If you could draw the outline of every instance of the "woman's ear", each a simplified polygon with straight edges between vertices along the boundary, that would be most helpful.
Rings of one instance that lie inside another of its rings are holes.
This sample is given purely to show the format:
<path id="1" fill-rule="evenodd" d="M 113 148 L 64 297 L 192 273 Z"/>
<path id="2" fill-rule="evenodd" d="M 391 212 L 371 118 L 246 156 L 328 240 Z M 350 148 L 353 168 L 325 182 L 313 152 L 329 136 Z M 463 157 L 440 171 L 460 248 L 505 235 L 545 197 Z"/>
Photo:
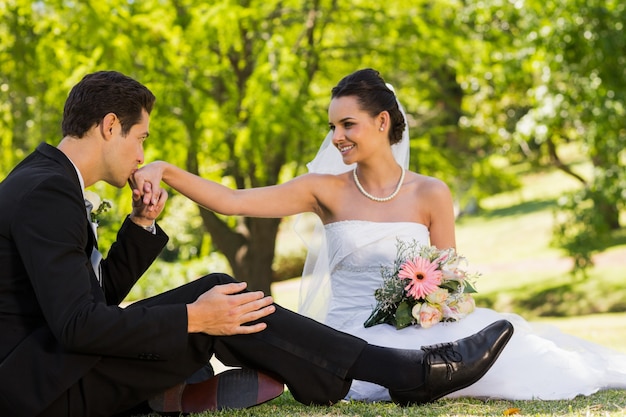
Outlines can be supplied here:
<path id="1" fill-rule="evenodd" d="M 383 111 L 378 115 L 377 120 L 378 127 L 380 132 L 384 131 L 389 128 L 390 122 L 390 116 L 388 112 L 389 111 Z"/>

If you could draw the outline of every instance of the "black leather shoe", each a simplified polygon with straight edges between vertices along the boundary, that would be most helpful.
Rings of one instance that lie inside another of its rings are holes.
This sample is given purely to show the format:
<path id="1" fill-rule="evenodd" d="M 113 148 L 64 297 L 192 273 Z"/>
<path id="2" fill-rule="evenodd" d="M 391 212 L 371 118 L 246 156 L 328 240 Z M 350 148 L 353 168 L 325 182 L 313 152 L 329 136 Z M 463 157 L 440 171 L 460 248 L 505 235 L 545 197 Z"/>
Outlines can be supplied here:
<path id="1" fill-rule="evenodd" d="M 205 411 L 215 411 L 225 409 L 240 409 L 247 408 L 261 404 L 277 397 L 284 392 L 284 383 L 259 371 L 248 369 L 230 369 L 202 382 L 189 384 L 180 384 L 149 400 L 148 404 L 153 410 L 163 415 L 175 415 L 191 413 L 199 413 Z"/>
<path id="2" fill-rule="evenodd" d="M 454 342 L 422 347 L 424 352 L 423 361 L 425 382 L 416 388 L 403 390 L 389 390 L 391 398 L 394 402 L 400 405 L 422 404 L 434 401 L 448 394 L 469 386 L 476 382 L 490 369 L 513 334 L 513 325 L 504 319 L 493 323 L 474 335 Z"/>

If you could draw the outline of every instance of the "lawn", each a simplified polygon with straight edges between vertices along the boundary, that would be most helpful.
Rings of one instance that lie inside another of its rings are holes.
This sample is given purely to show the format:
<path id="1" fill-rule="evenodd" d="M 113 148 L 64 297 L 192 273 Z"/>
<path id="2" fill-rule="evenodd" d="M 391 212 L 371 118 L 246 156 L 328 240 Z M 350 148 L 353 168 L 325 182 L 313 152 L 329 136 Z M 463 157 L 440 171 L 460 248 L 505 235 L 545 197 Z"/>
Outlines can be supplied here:
<path id="1" fill-rule="evenodd" d="M 288 392 L 265 404 L 245 410 L 226 410 L 218 412 L 194 414 L 193 417 L 224 416 L 257 417 L 400 417 L 482 416 L 500 417 L 509 415 L 520 416 L 615 417 L 626 417 L 626 395 L 618 391 L 604 391 L 588 397 L 578 397 L 569 401 L 501 401 L 470 399 L 440 400 L 432 404 L 402 408 L 390 403 L 375 403 L 343 402 L 330 406 L 304 406 L 296 402 Z"/>

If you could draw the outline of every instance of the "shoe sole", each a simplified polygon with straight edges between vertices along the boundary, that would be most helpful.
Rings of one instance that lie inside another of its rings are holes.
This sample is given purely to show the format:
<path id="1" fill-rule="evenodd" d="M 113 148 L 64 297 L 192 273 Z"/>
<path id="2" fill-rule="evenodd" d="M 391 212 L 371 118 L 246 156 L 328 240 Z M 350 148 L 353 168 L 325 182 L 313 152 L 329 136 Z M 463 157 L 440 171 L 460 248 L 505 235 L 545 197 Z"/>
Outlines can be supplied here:
<path id="1" fill-rule="evenodd" d="M 217 411 L 227 409 L 242 409 L 259 405 L 280 396 L 284 391 L 284 384 L 261 372 L 248 369 L 232 369 L 221 373 L 203 382 L 172 388 L 157 399 L 150 400 L 149 404 L 152 409 L 159 413 L 197 413 L 205 411 Z"/>

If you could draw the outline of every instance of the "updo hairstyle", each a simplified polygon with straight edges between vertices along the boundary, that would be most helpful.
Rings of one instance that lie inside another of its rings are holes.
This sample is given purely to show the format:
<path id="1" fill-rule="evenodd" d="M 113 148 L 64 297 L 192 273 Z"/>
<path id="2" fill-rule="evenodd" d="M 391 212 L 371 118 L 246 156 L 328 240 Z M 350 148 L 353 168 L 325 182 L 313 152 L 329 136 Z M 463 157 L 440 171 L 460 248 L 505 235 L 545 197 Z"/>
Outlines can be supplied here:
<path id="1" fill-rule="evenodd" d="M 361 109 L 366 112 L 373 118 L 383 111 L 387 111 L 390 116 L 389 140 L 391 145 L 399 142 L 402 138 L 402 134 L 405 128 L 406 123 L 403 115 L 399 108 L 394 92 L 388 87 L 378 71 L 370 68 L 357 71 L 343 78 L 339 82 L 331 91 L 331 99 L 348 96 L 352 96 L 356 97 Z"/>

